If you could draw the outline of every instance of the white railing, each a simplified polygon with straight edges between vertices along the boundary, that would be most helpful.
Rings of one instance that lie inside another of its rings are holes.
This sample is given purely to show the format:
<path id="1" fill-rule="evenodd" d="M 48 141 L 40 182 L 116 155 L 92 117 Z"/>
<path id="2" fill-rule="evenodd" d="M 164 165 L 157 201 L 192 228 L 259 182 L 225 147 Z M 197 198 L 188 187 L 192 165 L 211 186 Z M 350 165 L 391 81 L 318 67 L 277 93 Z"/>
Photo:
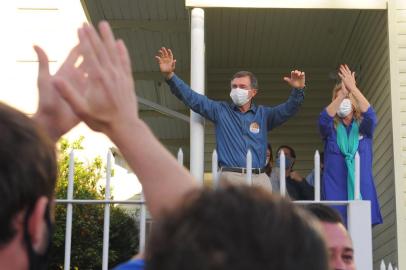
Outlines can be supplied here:
<path id="1" fill-rule="evenodd" d="M 57 199 L 55 203 L 67 205 L 66 217 L 65 240 L 65 246 L 64 269 L 70 269 L 71 257 L 71 249 L 73 206 L 73 205 L 96 204 L 104 204 L 105 206 L 104 216 L 103 237 L 102 266 L 103 270 L 108 270 L 109 233 L 110 223 L 110 204 L 141 205 L 139 231 L 140 235 L 139 240 L 139 251 L 143 251 L 145 247 L 146 225 L 146 208 L 143 193 L 140 200 L 111 200 L 110 193 L 111 160 L 111 152 L 108 150 L 107 159 L 106 181 L 105 192 L 105 200 L 73 199 L 74 179 L 74 153 L 72 150 L 70 154 L 68 180 L 67 199 Z"/>
<path id="2" fill-rule="evenodd" d="M 303 204 L 320 203 L 330 205 L 342 205 L 347 207 L 348 213 L 348 230 L 352 238 L 353 242 L 357 269 L 372 269 L 372 237 L 370 207 L 370 202 L 361 200 L 360 193 L 359 155 L 356 153 L 355 168 L 355 179 L 354 188 L 355 200 L 345 201 L 320 201 L 320 156 L 317 150 L 314 155 L 315 187 L 315 201 L 295 201 L 295 203 Z M 141 199 L 124 201 L 116 200 L 111 200 L 110 193 L 111 157 L 111 153 L 108 151 L 107 160 L 106 185 L 105 200 L 99 200 L 73 199 L 74 179 L 74 151 L 70 153 L 68 185 L 67 199 L 59 199 L 55 201 L 60 204 L 67 204 L 66 219 L 65 246 L 65 252 L 64 269 L 70 269 L 73 205 L 82 204 L 105 204 L 103 237 L 102 270 L 108 270 L 108 264 L 109 237 L 110 217 L 110 204 L 140 205 L 141 207 L 139 222 L 139 250 L 143 251 L 145 247 L 146 231 L 146 208 L 143 194 L 141 194 Z M 280 192 L 283 197 L 287 194 L 286 187 L 286 161 L 285 154 L 281 150 L 280 159 Z M 217 188 L 219 179 L 218 157 L 215 149 L 212 155 L 212 168 L 213 186 Z M 252 176 L 252 152 L 248 151 L 246 157 L 246 166 L 247 170 L 246 179 L 247 184 L 252 185 L 253 181 Z M 177 154 L 178 163 L 183 165 L 183 152 L 180 148 Z M 387 269 L 382 261 L 381 269 L 387 270 L 392 269 L 390 263 Z"/>
<path id="3" fill-rule="evenodd" d="M 320 156 L 318 151 L 316 151 L 314 157 L 314 170 L 315 174 L 314 193 L 314 201 L 294 201 L 295 203 L 302 204 L 320 203 L 330 205 L 341 205 L 347 207 L 347 222 L 349 234 L 350 234 L 353 241 L 353 246 L 355 254 L 355 261 L 357 269 L 372 269 L 373 262 L 372 257 L 372 236 L 371 209 L 370 202 L 361 200 L 360 191 L 360 159 L 358 151 L 355 156 L 355 170 L 354 193 L 354 200 L 340 201 L 321 201 L 320 194 Z M 282 150 L 279 157 L 280 161 L 279 180 L 280 184 L 279 193 L 283 196 L 287 196 L 286 181 L 286 159 L 285 154 Z M 247 170 L 246 179 L 247 184 L 252 185 L 252 155 L 249 149 L 246 156 L 246 166 Z M 214 149 L 213 153 L 212 168 L 212 175 L 216 177 L 214 182 L 217 187 L 219 177 L 218 173 L 217 154 Z"/>
<path id="4" fill-rule="evenodd" d="M 381 261 L 380 270 L 395 270 L 399 269 L 397 267 L 393 268 L 392 264 L 390 263 L 386 266 L 385 262 L 384 261 L 384 260 Z"/>

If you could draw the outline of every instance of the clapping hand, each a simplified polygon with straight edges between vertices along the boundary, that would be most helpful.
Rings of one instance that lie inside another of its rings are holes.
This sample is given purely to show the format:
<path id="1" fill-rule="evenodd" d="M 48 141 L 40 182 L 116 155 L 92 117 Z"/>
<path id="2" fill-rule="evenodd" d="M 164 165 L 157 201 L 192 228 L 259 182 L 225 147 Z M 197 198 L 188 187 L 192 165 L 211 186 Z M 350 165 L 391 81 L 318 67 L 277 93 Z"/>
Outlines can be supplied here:
<path id="1" fill-rule="evenodd" d="M 129 54 L 122 40 L 115 40 L 114 36 L 107 22 L 101 22 L 99 25 L 100 36 L 92 26 L 88 25 L 84 25 L 78 32 L 80 43 L 79 48 L 84 60 L 83 61 L 82 68 L 86 75 L 87 86 L 79 88 L 72 84 L 73 81 L 57 76 L 55 83 L 60 93 L 63 97 L 70 105 L 77 115 L 91 128 L 96 131 L 101 131 L 109 136 L 119 129 L 123 126 L 132 126 L 133 122 L 138 119 L 138 106 L 136 98 Z"/>
<path id="2" fill-rule="evenodd" d="M 305 72 L 302 72 L 298 70 L 293 70 L 295 71 L 291 71 L 291 76 L 289 77 L 285 77 L 283 78 L 284 80 L 285 81 L 294 88 L 297 89 L 303 89 L 305 86 Z"/>
<path id="3" fill-rule="evenodd" d="M 341 64 L 340 69 L 338 74 L 342 81 L 342 85 L 350 92 L 351 92 L 356 89 L 357 89 L 356 84 L 355 76 L 355 72 L 351 72 L 351 71 L 347 65 L 342 65 Z"/>

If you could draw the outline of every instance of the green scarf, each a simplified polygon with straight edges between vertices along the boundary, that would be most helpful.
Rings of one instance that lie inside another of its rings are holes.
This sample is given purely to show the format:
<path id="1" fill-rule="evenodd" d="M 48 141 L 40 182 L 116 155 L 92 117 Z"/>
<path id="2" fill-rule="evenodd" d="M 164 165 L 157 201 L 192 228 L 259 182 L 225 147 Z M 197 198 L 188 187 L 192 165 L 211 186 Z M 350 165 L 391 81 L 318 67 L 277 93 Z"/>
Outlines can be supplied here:
<path id="1" fill-rule="evenodd" d="M 354 121 L 351 128 L 349 136 L 348 137 L 347 132 L 345 127 L 340 121 L 337 127 L 337 143 L 341 152 L 344 156 L 347 168 L 347 184 L 348 200 L 354 200 L 354 193 L 355 171 L 355 155 L 357 151 L 359 143 L 359 127 L 358 122 Z"/>

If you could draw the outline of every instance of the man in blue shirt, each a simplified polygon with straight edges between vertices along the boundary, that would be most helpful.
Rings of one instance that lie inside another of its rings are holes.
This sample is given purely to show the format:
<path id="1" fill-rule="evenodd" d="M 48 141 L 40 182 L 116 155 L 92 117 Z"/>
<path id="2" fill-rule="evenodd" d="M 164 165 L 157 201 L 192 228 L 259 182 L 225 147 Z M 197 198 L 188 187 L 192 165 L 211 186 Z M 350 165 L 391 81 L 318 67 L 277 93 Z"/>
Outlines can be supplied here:
<path id="1" fill-rule="evenodd" d="M 162 47 L 156 57 L 158 61 L 161 72 L 164 76 L 173 94 L 192 110 L 201 115 L 215 124 L 218 159 L 221 172 L 220 177 L 220 182 L 245 182 L 246 154 L 250 148 L 252 155 L 253 183 L 272 189 L 269 179 L 265 173 L 267 138 L 267 132 L 284 123 L 297 112 L 304 99 L 305 73 L 297 70 L 291 72 L 291 77 L 283 78 L 293 89 L 287 102 L 274 107 L 258 106 L 252 102 L 258 91 L 258 81 L 252 72 L 244 71 L 237 72 L 232 78 L 230 96 L 233 102 L 214 101 L 205 96 L 195 92 L 174 73 L 176 61 L 170 49 Z"/>

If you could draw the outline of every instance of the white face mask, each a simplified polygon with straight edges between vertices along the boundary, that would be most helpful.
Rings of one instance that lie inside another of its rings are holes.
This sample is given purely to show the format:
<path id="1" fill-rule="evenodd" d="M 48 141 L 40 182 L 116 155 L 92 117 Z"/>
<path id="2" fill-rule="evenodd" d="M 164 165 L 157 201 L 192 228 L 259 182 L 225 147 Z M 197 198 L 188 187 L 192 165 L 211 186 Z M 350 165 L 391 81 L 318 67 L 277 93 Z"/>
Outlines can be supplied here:
<path id="1" fill-rule="evenodd" d="M 349 115 L 352 111 L 352 105 L 351 100 L 346 98 L 346 99 L 343 100 L 338 109 L 337 114 L 340 118 L 344 118 Z"/>
<path id="2" fill-rule="evenodd" d="M 233 88 L 231 91 L 230 96 L 235 105 L 239 106 L 243 106 L 244 105 L 250 100 L 248 96 L 248 90 L 246 90 L 239 88 Z"/>

